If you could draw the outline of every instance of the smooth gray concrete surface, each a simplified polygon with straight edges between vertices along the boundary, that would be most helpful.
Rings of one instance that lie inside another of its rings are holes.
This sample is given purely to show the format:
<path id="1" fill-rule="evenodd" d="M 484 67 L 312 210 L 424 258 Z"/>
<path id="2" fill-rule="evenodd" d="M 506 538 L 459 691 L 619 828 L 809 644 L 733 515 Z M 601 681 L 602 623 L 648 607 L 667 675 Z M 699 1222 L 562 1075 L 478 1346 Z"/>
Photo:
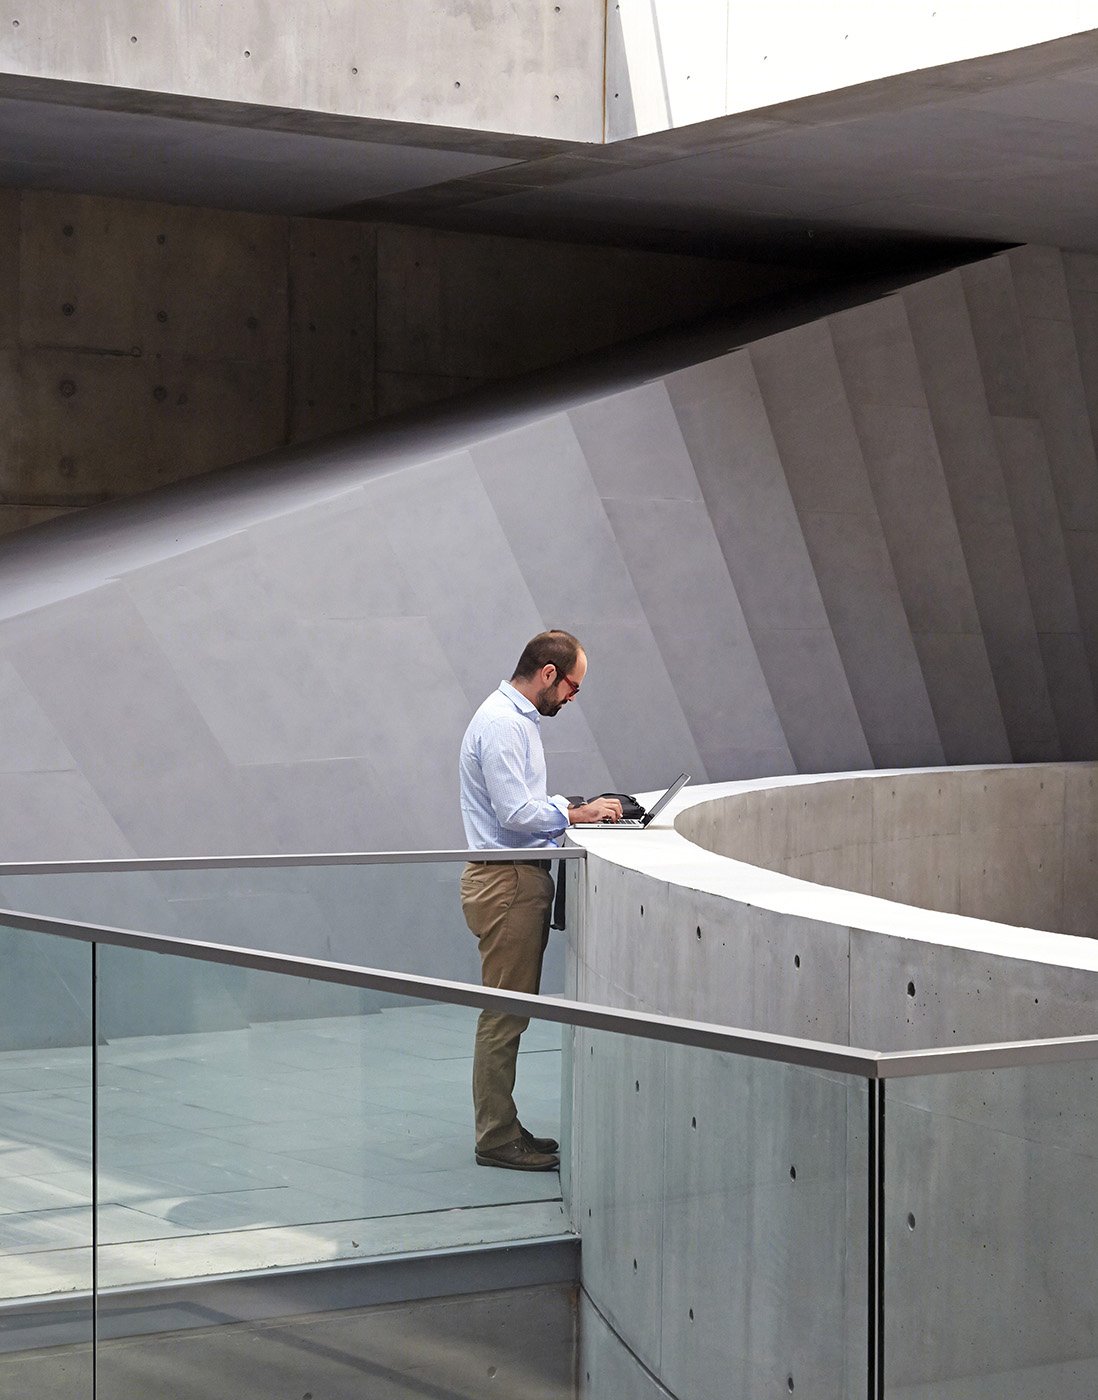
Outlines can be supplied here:
<path id="1" fill-rule="evenodd" d="M 939 771 L 859 778 L 752 793 L 695 809 L 680 818 L 679 831 L 711 850 L 817 883 L 859 891 L 902 903 L 1025 927 L 1098 937 L 1098 920 L 1088 888 L 1094 862 L 1098 769 L 1087 765 L 1041 765 L 962 772 Z"/>
<path id="2" fill-rule="evenodd" d="M 865 877 L 876 895 L 881 853 L 889 875 L 940 899 L 943 885 L 1005 912 L 1045 912 L 1049 889 L 1066 890 L 1055 833 L 1075 832 L 1076 890 L 1093 888 L 1098 777 L 1093 764 L 777 779 L 680 794 L 673 819 L 633 838 L 587 835 L 584 906 L 569 935 L 569 985 L 593 1000 L 778 1033 L 890 1050 L 1093 1033 L 1098 967 L 1090 940 L 947 917 L 875 899 L 850 903 L 826 882 Z M 868 1093 L 864 1082 L 669 1047 L 658 1058 L 605 1053 L 593 1037 L 576 1037 L 571 1210 L 584 1238 L 584 1285 L 598 1314 L 590 1344 L 595 1366 L 623 1368 L 625 1395 L 775 1394 L 807 1386 L 812 1395 L 859 1397 L 866 1392 Z M 921 1400 L 1013 1395 L 1090 1394 L 1096 1345 L 1091 1290 L 1094 1065 L 1090 1063 L 885 1082 L 885 1357 L 888 1391 Z M 601 1356 L 602 1326 L 618 1330 L 633 1356 Z M 664 1111 L 653 1114 L 645 1094 L 664 1092 Z M 800 878 L 788 881 L 757 868 L 768 864 Z M 651 1254 L 663 1256 L 658 1290 Z"/>
<path id="3" fill-rule="evenodd" d="M 573 1400 L 576 1298 L 572 1287 L 545 1285 L 411 1303 L 317 1313 L 265 1323 L 218 1322 L 188 1331 L 100 1343 L 96 1395 L 106 1400 L 146 1400 L 151 1395 L 170 1395 L 181 1400 L 205 1400 L 212 1394 L 232 1394 L 246 1400 L 266 1400 L 280 1394 L 324 1396 L 328 1400 L 405 1400 L 412 1395 L 428 1400 L 477 1400 L 494 1390 L 518 1400 Z M 86 1400 L 92 1394 L 88 1347 L 62 1347 L 0 1357 L 0 1386 L 10 1395 L 38 1391 L 60 1400 Z"/>
<path id="4" fill-rule="evenodd" d="M 958 273 L 877 301 L 853 292 L 800 330 L 752 320 L 764 343 L 731 351 L 749 325 L 725 320 L 421 415 L 47 525 L 0 554 L 0 682 L 5 696 L 0 851 L 7 859 L 462 846 L 454 758 L 468 715 L 512 667 L 524 639 L 547 624 L 573 627 L 587 646 L 591 668 L 579 701 L 543 724 L 552 790 L 584 794 L 662 785 L 684 770 L 695 780 L 924 762 L 941 750 L 948 762 L 1025 758 L 1038 742 L 1090 758 L 1098 637 L 1086 620 L 1098 594 L 1098 553 L 1087 530 L 1057 530 L 1061 480 L 1048 464 L 1055 507 L 1031 469 L 1047 417 L 1002 418 L 1005 444 L 1027 434 L 1008 471 L 1001 464 Z M 278 906 L 231 884 L 206 889 L 183 920 L 208 935 L 402 967 L 407 957 L 441 975 L 466 976 L 470 946 L 456 906 L 405 904 L 387 941 L 343 889 L 329 900 L 315 884 Z M 941 464 L 940 416 L 982 424 L 983 475 Z M 967 344 L 966 375 L 950 383 L 933 367 L 941 409 L 928 410 L 919 356 L 943 337 Z M 1062 257 L 1037 250 L 1027 312 L 1067 305 Z M 983 277 L 999 293 L 980 302 L 981 338 L 992 337 L 991 306 L 1005 307 L 1004 336 L 1016 325 L 998 261 Z M 183 911 L 154 909 L 156 886 L 120 911 L 162 929 Z M 832 857 L 805 850 L 805 874 L 828 877 Z M 811 414 L 792 389 L 808 373 Z M 750 361 L 765 362 L 769 407 Z M 909 303 L 923 308 L 920 335 L 912 334 Z M 980 555 L 980 594 L 972 587 L 971 551 Z M 1026 358 L 1027 383 L 1039 381 L 1043 363 Z M 96 916 L 114 923 L 108 901 L 95 897 Z M 828 431 L 811 431 L 826 408 Z M 1023 596 L 1017 617 L 1003 602 Z"/>
<path id="5" fill-rule="evenodd" d="M 1082 1399 L 1092 1393 L 1096 1355 L 1096 1324 L 1089 1263 L 1095 1244 L 1095 1212 L 1077 1203 L 1092 1200 L 1095 1186 L 1095 1114 L 1093 1065 L 1058 1065 L 911 1081 L 888 1086 L 885 1192 L 891 1204 L 886 1232 L 885 1361 L 889 1393 L 963 1397 L 987 1394 L 993 1378 L 1000 1391 L 1027 1400 L 1053 1393 Z M 932 1273 L 938 1286 L 925 1286 Z"/>
<path id="6" fill-rule="evenodd" d="M 342 220 L 326 220 L 29 190 L 0 189 L 0 418 L 9 447 L 0 471 L 0 531 L 245 460 L 289 442 L 317 439 L 730 306 L 806 279 L 801 271 L 727 260 Z"/>
<path id="7" fill-rule="evenodd" d="M 1003 717 L 1012 752 L 1022 761 L 1053 760 L 1061 756 L 1030 600 L 991 422 L 960 273 L 931 280 L 903 294 L 928 398 L 928 404 Z M 998 333 L 1010 331 L 1009 317 Z"/>

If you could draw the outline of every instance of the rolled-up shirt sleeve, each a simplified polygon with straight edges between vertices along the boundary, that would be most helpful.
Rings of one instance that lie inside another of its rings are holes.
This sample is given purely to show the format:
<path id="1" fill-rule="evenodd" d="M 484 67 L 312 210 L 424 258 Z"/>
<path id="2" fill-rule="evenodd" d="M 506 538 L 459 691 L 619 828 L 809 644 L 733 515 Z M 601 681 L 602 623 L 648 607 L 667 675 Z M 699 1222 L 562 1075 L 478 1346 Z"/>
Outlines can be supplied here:
<path id="1" fill-rule="evenodd" d="M 529 741 L 521 721 L 500 716 L 486 728 L 480 744 L 481 767 L 490 802 L 501 826 L 511 831 L 554 838 L 559 837 L 568 826 L 568 803 L 565 797 L 548 798 L 531 789 L 527 777 L 530 766 Z"/>

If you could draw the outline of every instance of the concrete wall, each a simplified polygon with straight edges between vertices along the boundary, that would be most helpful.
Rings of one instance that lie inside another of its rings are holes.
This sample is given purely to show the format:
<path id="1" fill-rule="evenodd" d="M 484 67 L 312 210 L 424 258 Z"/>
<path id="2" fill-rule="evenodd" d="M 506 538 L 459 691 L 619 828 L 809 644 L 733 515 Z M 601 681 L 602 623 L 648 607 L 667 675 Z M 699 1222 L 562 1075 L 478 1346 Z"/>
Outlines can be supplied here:
<path id="1" fill-rule="evenodd" d="M 1098 855 L 1098 772 L 1093 765 L 1036 765 L 1018 768 L 908 773 L 752 791 L 690 808 L 679 818 L 678 829 L 686 838 L 716 853 L 819 884 L 831 885 L 929 909 L 1073 935 L 1098 936 L 1094 886 Z"/>
<path id="2" fill-rule="evenodd" d="M 781 308 L 785 323 L 759 313 L 654 341 L 426 413 L 16 533 L 0 555 L 0 854 L 6 860 L 455 847 L 462 844 L 454 760 L 470 712 L 513 665 L 522 642 L 545 625 L 571 625 L 586 643 L 592 665 L 580 701 L 544 726 L 552 788 L 567 793 L 634 790 L 688 771 L 696 783 L 805 771 L 1098 754 L 1093 677 L 1098 664 L 1095 460 L 1088 398 L 1091 260 L 1028 248 L 863 304 Z M 461 977 L 470 972 L 471 942 L 444 874 L 375 892 L 329 872 L 282 886 L 244 878 L 194 883 L 153 880 L 53 890 L 33 881 L 12 903 L 171 932 Z M 988 412 L 994 347 L 1027 371 L 1025 413 Z M 794 1021 L 804 1033 L 839 1039 L 848 1032 L 800 978 Z M 1005 471 L 995 430 L 1018 427 L 1042 472 Z M 725 970 L 744 1024 L 763 1007 L 733 964 Z M 634 968 L 628 944 L 615 974 L 636 995 L 660 965 Z M 966 319 L 970 291 L 995 276 L 1002 297 L 979 302 L 978 337 Z M 965 426 L 980 430 L 980 490 L 973 487 Z M 845 966 L 849 946 L 831 930 L 818 945 Z M 1012 489 L 1039 486 L 1037 513 Z M 736 956 L 762 957 L 746 933 Z M 999 593 L 1020 609 L 1008 627 Z"/>
<path id="3" fill-rule="evenodd" d="M 667 1391 L 683 1400 L 723 1393 L 778 1394 L 788 1382 L 825 1398 L 864 1395 L 866 1097 L 863 1083 L 844 1077 L 585 1034 L 575 1035 L 571 1210 L 584 1239 L 584 1287 L 599 1312 Z M 640 834 L 586 832 L 574 838 L 589 849 L 580 916 L 569 933 L 570 991 L 583 999 L 805 1038 L 891 1049 L 1093 1033 L 1098 954 L 1091 940 L 1026 931 L 826 888 L 711 853 L 685 840 L 682 830 L 712 831 L 714 812 L 742 810 L 741 849 L 771 849 L 783 839 L 811 846 L 815 817 L 842 840 L 854 812 L 880 792 L 894 829 L 927 818 L 926 787 L 916 778 L 905 802 L 901 778 L 784 779 L 680 794 L 668 819 Z M 1098 1233 L 1088 1202 L 1098 1167 L 1098 1107 L 1092 1063 L 897 1081 L 886 1084 L 886 1371 L 890 1393 L 942 1399 L 1008 1393 L 1030 1400 L 1055 1392 L 1083 1399 L 1093 1390 L 1098 1332 L 1088 1272 Z M 1045 791 L 1092 790 L 1089 768 L 1016 771 L 960 774 L 975 825 L 979 804 L 1006 805 L 1015 793 L 1023 804 Z M 629 1393 L 648 1394 L 633 1376 Z"/>
<path id="4" fill-rule="evenodd" d="M 0 72 L 41 84 L 82 83 L 190 99 L 213 100 L 475 131 L 506 132 L 579 142 L 616 141 L 925 68 L 1046 42 L 1098 26 L 1098 7 L 1090 0 L 1053 0 L 1039 7 L 1001 6 L 986 0 L 939 0 L 933 9 L 917 0 L 875 6 L 847 0 L 818 7 L 791 0 L 760 6 L 740 0 L 705 0 L 687 5 L 671 0 L 567 0 L 528 6 L 509 0 L 376 0 L 371 5 L 330 7 L 314 0 L 275 12 L 261 0 L 211 10 L 177 6 L 152 10 L 134 0 L 87 0 L 75 26 L 61 0 L 43 0 L 6 21 L 0 34 Z"/>
<path id="5" fill-rule="evenodd" d="M 506 0 L 372 0 L 370 4 L 333 6 L 317 0 L 278 9 L 261 0 L 227 6 L 147 6 L 139 0 L 87 0 L 75 25 L 65 5 L 44 0 L 5 19 L 0 40 L 0 71 L 29 78 L 96 84 L 151 92 L 482 131 L 509 131 L 580 141 L 602 140 L 604 0 L 568 0 L 535 6 Z"/>
<path id="6" fill-rule="evenodd" d="M 32 524 L 74 508 L 123 496 L 408 410 L 759 296 L 802 279 L 790 269 L 353 222 L 285 218 L 41 192 L 0 192 L 0 531 Z"/>
<path id="7" fill-rule="evenodd" d="M 868 5 L 856 0 L 835 0 L 823 6 L 788 0 L 759 5 L 740 0 L 709 0 L 687 5 L 675 0 L 621 0 L 608 6 L 607 75 L 607 140 L 615 140 L 769 106 L 894 75 L 1037 44 L 1098 26 L 1098 5 L 1061 0 L 1037 8 L 1007 7 L 983 0 L 942 0 L 932 7 L 915 0 L 895 0 L 887 5 Z"/>

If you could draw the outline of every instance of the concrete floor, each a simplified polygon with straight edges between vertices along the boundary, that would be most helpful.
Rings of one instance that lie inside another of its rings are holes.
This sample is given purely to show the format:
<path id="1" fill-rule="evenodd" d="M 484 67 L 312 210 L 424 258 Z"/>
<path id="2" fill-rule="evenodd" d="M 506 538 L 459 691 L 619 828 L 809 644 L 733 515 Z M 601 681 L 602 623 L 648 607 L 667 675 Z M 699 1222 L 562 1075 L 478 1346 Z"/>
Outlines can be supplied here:
<path id="1" fill-rule="evenodd" d="M 513 1400 L 571 1400 L 574 1396 L 575 1306 L 572 1286 L 545 1286 L 365 1309 L 351 1309 L 262 1323 L 224 1325 L 105 1343 L 100 1348 L 96 1395 L 101 1400 L 282 1400 L 478 1400 L 491 1393 Z M 91 1400 L 90 1346 L 31 1351 L 0 1357 L 0 1394 L 6 1397 L 47 1395 L 50 1400 Z"/>
<path id="2" fill-rule="evenodd" d="M 394 1007 L 369 1015 L 257 1025 L 244 1030 L 131 1038 L 100 1049 L 99 1192 L 99 1283 L 105 1288 L 559 1234 L 565 1228 L 558 1175 L 490 1171 L 474 1163 L 469 1089 L 474 1011 L 425 1003 Z M 86 1048 L 0 1055 L 0 1299 L 51 1298 L 88 1289 L 91 1267 L 89 1054 Z M 561 1029 L 535 1021 L 524 1038 L 516 1097 L 529 1128 L 558 1135 Z"/>

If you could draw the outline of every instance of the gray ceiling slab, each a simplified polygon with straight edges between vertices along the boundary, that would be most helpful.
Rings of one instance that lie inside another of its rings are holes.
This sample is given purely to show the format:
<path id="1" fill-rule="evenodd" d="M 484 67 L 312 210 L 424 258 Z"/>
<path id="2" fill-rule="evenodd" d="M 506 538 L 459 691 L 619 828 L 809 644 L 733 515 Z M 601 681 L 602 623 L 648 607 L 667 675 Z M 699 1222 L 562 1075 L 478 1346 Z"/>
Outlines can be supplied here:
<path id="1" fill-rule="evenodd" d="M 195 702 L 229 761 L 236 764 L 315 759 L 360 752 L 355 720 L 318 665 L 297 622 L 278 607 L 264 587 L 263 572 L 245 534 L 206 547 L 197 559 L 186 556 L 144 569 L 127 584 L 129 595 L 170 663 L 177 678 Z"/>
<path id="2" fill-rule="evenodd" d="M 991 421 L 1036 624 L 1038 631 L 1078 635 L 1079 616 L 1064 543 L 1064 533 L 1053 488 L 1042 425 L 1036 418 L 994 417 Z"/>
<path id="3" fill-rule="evenodd" d="M 3 813 L 3 858 L 7 861 L 132 857 L 135 849 L 115 820 L 86 772 L 0 772 L 0 807 Z"/>
<path id="4" fill-rule="evenodd" d="M 573 616 L 577 631 L 586 617 L 636 619 L 640 611 L 634 589 L 573 430 L 566 414 L 556 414 L 518 430 L 471 446 L 470 453 L 542 615 L 559 617 L 561 607 Z"/>
<path id="5" fill-rule="evenodd" d="M 1012 740 L 1041 748 L 1056 739 L 1055 723 L 1044 679 L 1032 610 L 1001 467 L 987 409 L 981 372 L 959 274 L 953 273 L 921 284 L 903 293 L 928 399 L 934 430 L 1006 726 Z"/>
<path id="6" fill-rule="evenodd" d="M 1051 633 L 1039 633 L 1039 639 L 1051 701 L 1058 726 L 1063 757 L 1068 760 L 1084 759 L 1096 751 L 1096 734 L 1098 730 L 1098 711 L 1087 653 L 1086 640 L 1082 635 Z"/>
<path id="7" fill-rule="evenodd" d="M 274 519 L 257 523 L 248 530 L 248 539 L 259 564 L 261 583 L 277 613 L 303 619 L 379 616 L 402 616 L 417 611 L 413 589 L 359 486 L 354 491 Z"/>
<path id="8" fill-rule="evenodd" d="M 879 763 L 878 746 L 889 746 L 889 753 L 908 742 L 923 754 L 937 747 L 934 724 L 877 511 L 827 320 L 751 347 L 752 362 L 825 608 L 870 750 Z M 866 320 L 874 317 L 877 304 L 864 309 Z M 907 695 L 906 706 L 896 706 L 900 691 Z"/>
<path id="9" fill-rule="evenodd" d="M 1041 418 L 1061 516 L 1066 529 L 1098 527 L 1098 466 L 1079 358 L 1079 347 L 1072 322 L 1072 308 L 1058 251 L 1051 249 L 1023 249 L 1011 254 L 1008 260 L 1018 300 L 1036 407 Z M 1091 309 L 1085 296 L 1077 300 L 1082 314 Z"/>
<path id="10" fill-rule="evenodd" d="M 640 496 L 701 502 L 702 494 L 664 383 L 658 380 L 569 409 L 568 416 L 600 498 L 633 500 Z"/>
<path id="11" fill-rule="evenodd" d="M 368 493 L 370 513 L 381 541 L 397 560 L 415 611 L 428 619 L 462 687 L 471 712 L 502 677 L 509 677 L 526 640 L 546 626 L 524 580 L 522 569 L 468 452 L 458 452 L 429 461 L 411 471 L 392 473 L 373 482 Z"/>
<path id="12" fill-rule="evenodd" d="M 983 261 L 961 269 L 961 283 L 990 414 L 1015 418 L 1038 416 L 1030 380 L 1028 360 L 1009 261 L 1001 257 Z"/>
<path id="13" fill-rule="evenodd" d="M 303 213 L 385 197 L 508 165 L 508 159 L 411 143 L 395 144 L 179 119 L 140 112 L 91 110 L 87 107 L 5 98 L 0 104 L 0 185 L 79 190 L 123 197 L 268 212 Z"/>
<path id="14" fill-rule="evenodd" d="M 884 404 L 900 407 L 926 408 L 926 397 L 902 298 L 889 294 L 866 307 L 854 307 L 827 318 L 831 341 L 843 381 L 846 396 L 851 405 Z"/>
<path id="15" fill-rule="evenodd" d="M 1086 33 L 1010 53 L 941 66 L 634 139 L 612 140 L 631 131 L 615 123 L 615 108 L 630 106 L 627 90 L 610 99 L 608 145 L 579 143 L 201 99 L 181 93 L 144 92 L 6 75 L 0 111 L 0 183 L 287 213 L 349 211 L 365 217 L 550 236 L 577 236 L 661 246 L 695 246 L 714 238 L 728 246 L 785 247 L 813 260 L 847 256 L 858 245 L 887 256 L 899 240 L 910 250 L 922 240 L 957 237 L 1003 243 L 1037 238 L 1067 246 L 1098 248 L 1098 173 L 1094 169 L 1093 38 Z M 461 117 L 452 101 L 436 112 L 439 121 Z M 878 207 L 872 216 L 864 212 L 870 190 Z"/>
<path id="16" fill-rule="evenodd" d="M 0 730 L 0 772 L 38 772 L 76 770 L 77 765 L 72 755 L 9 661 L 0 656 L 0 711 L 6 719 Z"/>
<path id="17" fill-rule="evenodd" d="M 1061 752 L 1083 758 L 1098 739 L 1094 686 L 1084 683 L 1098 653 L 1098 529 L 1063 528 L 1062 493 L 1052 466 L 1031 333 L 1074 328 L 1057 313 L 1088 296 L 1093 267 L 1039 256 L 1018 274 L 1029 282 L 1013 303 L 997 264 L 969 285 L 980 338 L 1014 337 L 980 358 L 960 277 L 943 278 L 846 314 L 830 302 L 817 329 L 774 335 L 759 349 L 770 405 L 752 371 L 749 329 L 732 323 L 408 419 L 403 423 L 39 528 L 32 542 L 10 546 L 2 570 L 12 616 L 0 633 L 0 687 L 8 698 L 4 762 L 70 764 L 81 794 L 56 784 L 70 772 L 9 776 L 44 784 L 39 807 L 14 789 L 3 849 L 25 853 L 57 812 L 92 802 L 82 845 L 60 816 L 55 830 L 83 854 L 249 852 L 309 847 L 460 845 L 455 754 L 471 711 L 511 668 L 526 637 L 548 624 L 575 627 L 591 657 L 581 699 L 544 726 L 552 789 L 569 793 L 656 788 L 684 769 L 696 778 L 933 762 L 996 762 Z M 1038 417 L 989 414 L 984 366 L 1001 407 L 1025 408 L 1017 325 Z M 1062 452 L 1090 418 L 1076 394 Z M 943 467 L 940 442 L 967 449 Z M 1052 354 L 1040 374 L 1058 374 L 1066 362 Z M 1088 457 L 1065 465 L 1087 482 Z"/>
<path id="18" fill-rule="evenodd" d="M 634 580 L 640 600 L 711 781 L 732 780 L 750 772 L 791 773 L 794 765 L 722 554 L 702 502 L 642 499 L 606 501 L 606 510 Z"/>
<path id="19" fill-rule="evenodd" d="M 924 673 L 929 679 L 929 688 L 937 726 L 948 763 L 999 763 L 1012 761 L 1011 747 L 993 680 L 987 648 L 981 634 L 913 632 L 913 639 Z"/>
<path id="20" fill-rule="evenodd" d="M 841 663 L 748 351 L 738 353 L 668 376 L 666 383 L 719 541 L 789 747 L 799 769 L 811 766 L 840 732 L 839 746 L 848 759 L 869 763 L 869 751 Z M 828 714 L 826 739 L 804 695 L 803 678 L 795 672 L 805 659 L 805 649 L 822 663 L 817 673 L 817 707 Z"/>
<path id="21" fill-rule="evenodd" d="M 264 812 L 278 851 L 301 852 L 412 849 L 419 835 L 414 823 L 408 822 L 400 794 L 393 791 L 373 761 L 365 757 L 343 757 L 319 761 L 244 766 L 240 773 L 249 808 Z"/>
<path id="22" fill-rule="evenodd" d="M 400 822 L 411 832 L 436 833 L 447 840 L 460 834 L 456 771 L 458 743 L 470 716 L 469 703 L 425 617 L 324 620 L 309 627 L 309 649 L 344 702 L 358 717 L 360 753 L 382 764 L 388 787 L 381 800 L 398 804 Z"/>
<path id="23" fill-rule="evenodd" d="M 644 776 L 636 755 L 666 749 L 689 759 L 688 771 L 702 770 L 700 757 L 619 547 L 567 416 L 556 413 L 529 428 L 476 444 L 470 452 L 546 625 L 574 629 L 589 653 L 590 673 L 584 684 L 582 707 L 615 781 L 636 783 Z M 645 676 L 642 704 L 634 706 L 622 704 L 622 684 L 634 687 L 637 675 Z M 600 654 L 599 644 L 612 648 Z"/>

